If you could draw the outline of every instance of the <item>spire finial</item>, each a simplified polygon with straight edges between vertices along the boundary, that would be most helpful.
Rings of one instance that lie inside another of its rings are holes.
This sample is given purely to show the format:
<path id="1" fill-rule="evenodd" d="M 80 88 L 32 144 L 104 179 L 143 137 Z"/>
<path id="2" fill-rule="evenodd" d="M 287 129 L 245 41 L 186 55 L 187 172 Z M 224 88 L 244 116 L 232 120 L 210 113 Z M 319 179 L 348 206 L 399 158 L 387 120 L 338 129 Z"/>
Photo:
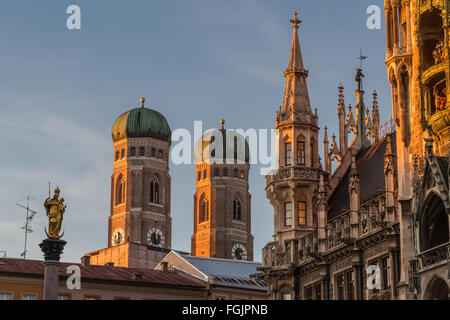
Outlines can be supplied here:
<path id="1" fill-rule="evenodd" d="M 297 11 L 294 11 L 294 19 L 293 19 L 289 21 L 293 24 L 293 28 L 295 29 L 298 29 L 298 26 L 302 21 L 298 19 L 297 15 Z"/>
<path id="2" fill-rule="evenodd" d="M 146 99 L 143 97 L 142 96 L 140 100 L 141 104 L 141 107 L 144 108 L 144 103 L 145 105 Z"/>
<path id="3" fill-rule="evenodd" d="M 223 119 L 221 119 L 220 122 L 222 129 L 224 129 L 225 120 Z"/>

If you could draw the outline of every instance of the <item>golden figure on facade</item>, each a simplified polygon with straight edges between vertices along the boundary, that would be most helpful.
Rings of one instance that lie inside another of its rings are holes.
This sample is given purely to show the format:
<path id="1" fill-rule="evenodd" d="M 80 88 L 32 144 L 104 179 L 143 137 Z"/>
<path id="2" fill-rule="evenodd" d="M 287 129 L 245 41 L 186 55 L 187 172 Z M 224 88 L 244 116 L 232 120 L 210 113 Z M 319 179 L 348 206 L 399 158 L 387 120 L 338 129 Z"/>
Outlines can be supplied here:
<path id="1" fill-rule="evenodd" d="M 46 213 L 49 220 L 48 229 L 48 233 L 46 229 L 45 230 L 46 235 L 51 239 L 60 239 L 64 235 L 64 231 L 60 236 L 59 234 L 62 225 L 63 215 L 65 211 L 66 207 L 64 204 L 64 198 L 59 199 L 60 191 L 58 187 L 54 190 L 54 194 L 53 198 L 48 197 L 45 201 L 44 206 L 46 209 Z"/>

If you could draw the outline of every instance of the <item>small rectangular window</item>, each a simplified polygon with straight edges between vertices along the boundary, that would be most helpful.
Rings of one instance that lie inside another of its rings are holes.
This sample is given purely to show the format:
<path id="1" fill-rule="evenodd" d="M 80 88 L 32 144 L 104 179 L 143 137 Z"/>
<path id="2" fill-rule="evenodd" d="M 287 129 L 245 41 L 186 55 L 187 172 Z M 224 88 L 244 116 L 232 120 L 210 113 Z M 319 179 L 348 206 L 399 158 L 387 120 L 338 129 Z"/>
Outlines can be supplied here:
<path id="1" fill-rule="evenodd" d="M 291 300 L 291 294 L 289 293 L 283 293 L 282 298 L 282 300 Z"/>
<path id="2" fill-rule="evenodd" d="M 382 275 L 383 279 L 383 288 L 386 289 L 390 288 L 391 284 L 391 278 L 390 271 L 391 267 L 390 262 L 390 258 L 388 257 L 382 259 L 382 263 L 383 273 Z"/>
<path id="3" fill-rule="evenodd" d="M 345 298 L 345 289 L 344 280 L 344 276 L 345 275 L 341 274 L 337 276 L 336 277 L 337 297 L 338 300 L 344 300 Z"/>
<path id="4" fill-rule="evenodd" d="M 321 291 L 321 284 L 319 283 L 314 286 L 314 290 L 315 300 L 322 300 Z"/>
<path id="5" fill-rule="evenodd" d="M 139 155 L 141 156 L 145 156 L 145 148 L 144 147 L 140 147 L 139 150 Z"/>
<path id="6" fill-rule="evenodd" d="M 305 143 L 303 142 L 297 142 L 297 161 L 298 165 L 303 166 L 305 165 Z"/>
<path id="7" fill-rule="evenodd" d="M 285 222 L 285 226 L 287 227 L 292 226 L 292 203 L 290 202 L 286 202 L 284 206 Z"/>
<path id="8" fill-rule="evenodd" d="M 25 293 L 27 294 L 22 294 L 21 296 L 21 300 L 37 300 L 37 294 L 31 294 Z"/>
<path id="9" fill-rule="evenodd" d="M 306 208 L 306 202 L 304 201 L 299 201 L 298 204 L 298 222 L 300 226 L 302 226 L 306 225 L 306 213 L 307 215 Z"/>
<path id="10" fill-rule="evenodd" d="M 292 148 L 291 143 L 286 143 L 285 146 L 285 160 L 286 166 L 291 166 L 292 164 Z"/>
<path id="11" fill-rule="evenodd" d="M 310 286 L 305 288 L 305 300 L 313 300 L 313 291 L 312 286 Z"/>
<path id="12" fill-rule="evenodd" d="M 228 177 L 228 168 L 224 168 L 223 171 L 223 175 L 224 177 Z"/>
<path id="13" fill-rule="evenodd" d="M 354 300 L 354 291 L 355 293 L 354 286 L 354 275 L 353 271 L 349 271 L 346 273 L 346 277 L 347 295 L 347 299 L 350 300 Z"/>
<path id="14" fill-rule="evenodd" d="M 14 296 L 14 294 L 13 293 L 1 292 L 0 293 L 0 300 L 13 300 Z"/>

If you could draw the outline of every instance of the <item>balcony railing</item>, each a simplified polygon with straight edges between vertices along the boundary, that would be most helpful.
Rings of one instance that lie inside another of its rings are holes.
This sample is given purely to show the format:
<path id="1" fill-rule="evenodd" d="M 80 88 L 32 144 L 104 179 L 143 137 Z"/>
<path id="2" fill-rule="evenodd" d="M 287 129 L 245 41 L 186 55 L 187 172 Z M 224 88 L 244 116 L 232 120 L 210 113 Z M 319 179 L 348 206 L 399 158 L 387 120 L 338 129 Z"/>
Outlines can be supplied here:
<path id="1" fill-rule="evenodd" d="M 448 242 L 422 252 L 418 255 L 420 268 L 424 268 L 442 261 L 449 259 L 449 254 L 450 242 Z"/>
<path id="2" fill-rule="evenodd" d="M 269 184 L 273 182 L 280 181 L 293 178 L 302 180 L 317 181 L 319 177 L 319 173 L 318 169 L 302 166 L 291 166 L 287 167 L 282 167 L 277 170 L 272 174 L 266 176 L 266 184 Z"/>

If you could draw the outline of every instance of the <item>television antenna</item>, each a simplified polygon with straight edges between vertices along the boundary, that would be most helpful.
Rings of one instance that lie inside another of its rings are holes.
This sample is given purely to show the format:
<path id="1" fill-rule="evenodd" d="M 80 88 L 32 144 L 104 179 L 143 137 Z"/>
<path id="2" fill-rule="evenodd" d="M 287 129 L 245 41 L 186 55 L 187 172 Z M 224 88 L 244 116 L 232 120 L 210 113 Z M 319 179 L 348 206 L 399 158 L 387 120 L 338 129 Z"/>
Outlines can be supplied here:
<path id="1" fill-rule="evenodd" d="M 16 205 L 26 210 L 26 219 L 24 227 L 19 228 L 25 230 L 24 251 L 19 255 L 25 259 L 26 259 L 27 249 L 27 241 L 28 233 L 32 233 L 33 231 L 30 224 L 34 216 L 37 212 L 30 209 L 29 204 L 31 199 L 29 195 L 28 194 L 26 198 L 27 202 L 26 208 L 25 206 L 18 203 L 16 203 Z"/>

